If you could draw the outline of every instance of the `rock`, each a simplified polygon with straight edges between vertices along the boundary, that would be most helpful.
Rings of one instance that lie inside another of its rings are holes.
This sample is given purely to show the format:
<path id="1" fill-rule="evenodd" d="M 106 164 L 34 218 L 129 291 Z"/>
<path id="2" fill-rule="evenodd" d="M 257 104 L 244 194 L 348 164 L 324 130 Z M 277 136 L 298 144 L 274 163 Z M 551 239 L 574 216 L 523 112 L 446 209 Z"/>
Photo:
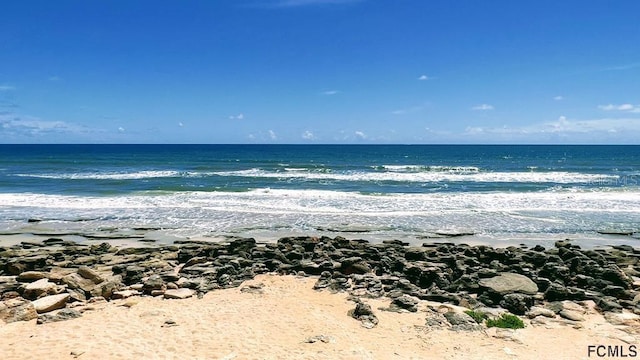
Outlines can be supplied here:
<path id="1" fill-rule="evenodd" d="M 491 289 L 493 291 L 500 294 L 517 293 L 530 294 L 532 295 L 537 293 L 538 288 L 535 282 L 523 275 L 511 273 L 500 273 L 499 275 L 491 278 L 481 279 L 478 282 L 480 286 Z"/>
<path id="2" fill-rule="evenodd" d="M 355 309 L 349 311 L 349 315 L 355 319 L 361 321 L 362 326 L 368 329 L 375 327 L 379 323 L 378 319 L 373 312 L 370 305 L 364 303 L 358 300 Z"/>
<path id="3" fill-rule="evenodd" d="M 640 320 L 640 316 L 636 314 L 628 312 L 624 312 L 618 313 L 609 312 L 604 315 L 606 320 L 610 323 L 614 325 L 632 326 L 636 326 Z"/>
<path id="4" fill-rule="evenodd" d="M 531 318 L 532 319 L 538 316 L 543 316 L 549 318 L 554 318 L 555 316 L 555 312 L 549 309 L 544 308 L 536 306 L 532 306 L 526 313 L 527 317 Z"/>
<path id="5" fill-rule="evenodd" d="M 161 327 L 171 327 L 178 326 L 178 325 L 174 320 L 170 319 L 167 320 L 166 319 Z"/>
<path id="6" fill-rule="evenodd" d="M 518 293 L 513 293 L 509 294 L 506 294 L 500 302 L 500 305 L 514 314 L 519 315 L 524 315 L 533 304 L 534 301 L 532 296 L 524 294 Z"/>
<path id="7" fill-rule="evenodd" d="M 572 310 L 564 309 L 559 312 L 560 316 L 566 319 L 574 321 L 585 321 L 585 319 L 579 312 Z"/>
<path id="8" fill-rule="evenodd" d="M 77 318 L 83 316 L 79 311 L 72 309 L 68 309 L 66 308 L 54 313 L 40 314 L 37 320 L 37 324 L 43 324 L 47 323 L 54 322 L 64 321 Z"/>
<path id="9" fill-rule="evenodd" d="M 57 288 L 56 284 L 49 282 L 49 280 L 45 278 L 41 279 L 31 283 L 27 284 L 24 288 L 23 296 L 28 299 L 34 300 L 43 295 L 46 294 L 52 295 L 56 293 Z"/>
<path id="10" fill-rule="evenodd" d="M 6 323 L 10 323 L 20 321 L 28 321 L 37 318 L 38 315 L 34 306 L 30 301 L 18 297 L 0 302 L 0 320 L 2 320 Z"/>
<path id="11" fill-rule="evenodd" d="M 601 310 L 606 312 L 609 311 L 618 312 L 622 310 L 622 306 L 618 303 L 617 302 L 615 298 L 609 297 L 604 297 L 597 300 L 597 305 Z"/>
<path id="12" fill-rule="evenodd" d="M 114 291 L 111 297 L 113 299 L 124 299 L 133 296 L 141 295 L 140 291 L 134 290 L 123 290 L 121 291 Z"/>
<path id="13" fill-rule="evenodd" d="M 130 285 L 141 281 L 144 276 L 145 268 L 135 265 L 130 265 L 125 268 L 123 279 L 123 284 Z"/>
<path id="14" fill-rule="evenodd" d="M 65 241 L 63 239 L 57 238 L 48 238 L 48 239 L 41 241 L 48 246 L 56 245 L 60 245 L 65 244 Z"/>
<path id="15" fill-rule="evenodd" d="M 72 273 L 64 276 L 62 279 L 62 283 L 66 284 L 70 289 L 82 291 L 84 295 L 88 298 L 92 296 L 92 295 L 96 296 L 101 295 L 101 291 L 98 290 L 96 285 L 92 280 L 84 278 L 77 273 Z"/>
<path id="16" fill-rule="evenodd" d="M 317 335 L 308 338 L 303 342 L 308 343 L 317 343 L 315 342 L 329 343 L 334 342 L 333 338 L 325 335 Z"/>
<path id="17" fill-rule="evenodd" d="M 94 284 L 98 284 L 104 281 L 104 279 L 94 270 L 86 266 L 82 266 L 78 268 L 77 273 L 82 277 L 89 280 L 93 281 Z"/>
<path id="18" fill-rule="evenodd" d="M 263 294 L 264 292 L 263 287 L 264 289 L 264 284 L 262 283 L 258 283 L 260 284 L 253 284 L 245 286 L 240 289 L 240 291 L 244 293 L 259 294 Z"/>
<path id="19" fill-rule="evenodd" d="M 478 324 L 472 317 L 467 314 L 463 312 L 449 311 L 443 314 L 443 315 L 452 326 L 452 329 L 458 331 L 474 331 L 483 329 L 482 325 Z"/>
<path id="20" fill-rule="evenodd" d="M 418 308 L 417 306 L 419 302 L 418 299 L 408 295 L 403 295 L 401 296 L 396 298 L 392 301 L 391 305 L 397 307 L 397 308 L 406 310 L 412 312 L 417 312 Z"/>
<path id="21" fill-rule="evenodd" d="M 179 288 L 181 289 L 170 290 L 166 290 L 164 293 L 164 298 L 167 299 L 185 299 L 191 297 L 196 293 L 194 290 L 186 288 Z"/>
<path id="22" fill-rule="evenodd" d="M 42 271 L 26 271 L 21 273 L 17 276 L 17 280 L 21 282 L 30 282 L 38 280 L 45 278 L 47 278 L 47 273 L 46 273 Z"/>
<path id="23" fill-rule="evenodd" d="M 371 269 L 368 263 L 359 257 L 351 257 L 344 259 L 341 263 L 340 270 L 343 274 L 347 275 L 354 274 L 363 274 L 370 273 Z"/>
<path id="24" fill-rule="evenodd" d="M 63 308 L 66 304 L 71 295 L 68 294 L 60 294 L 56 295 L 52 295 L 41 298 L 36 300 L 32 302 L 35 309 L 39 314 L 44 313 Z"/>
<path id="25" fill-rule="evenodd" d="M 441 328 L 447 327 L 450 325 L 447 320 L 442 313 L 441 313 L 437 311 L 429 310 L 426 315 L 425 322 L 426 326 L 430 327 Z"/>
<path id="26" fill-rule="evenodd" d="M 149 294 L 153 292 L 155 290 L 162 290 L 166 289 L 166 287 L 164 283 L 164 281 L 160 275 L 151 275 L 143 284 L 143 290 L 144 292 Z"/>

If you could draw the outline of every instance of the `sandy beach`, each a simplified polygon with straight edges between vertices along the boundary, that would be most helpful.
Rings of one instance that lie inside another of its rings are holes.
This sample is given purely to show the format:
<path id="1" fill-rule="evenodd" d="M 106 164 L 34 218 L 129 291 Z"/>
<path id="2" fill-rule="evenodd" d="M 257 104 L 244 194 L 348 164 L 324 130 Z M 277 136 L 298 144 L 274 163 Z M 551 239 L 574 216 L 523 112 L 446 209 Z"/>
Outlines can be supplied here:
<path id="1" fill-rule="evenodd" d="M 526 328 L 514 331 L 490 329 L 478 331 L 456 331 L 425 326 L 425 313 L 434 303 L 422 302 L 417 313 L 399 313 L 376 310 L 389 305 L 389 299 L 367 299 L 381 322 L 374 329 L 367 329 L 346 314 L 354 305 L 347 298 L 347 294 L 313 290 L 314 278 L 289 276 L 261 275 L 245 284 L 263 284 L 262 293 L 247 293 L 237 288 L 208 292 L 202 299 L 166 300 L 150 297 L 89 304 L 82 317 L 68 321 L 37 325 L 35 321 L 0 324 L 0 348 L 4 359 L 133 359 L 411 359 L 589 359 L 589 345 L 618 346 L 628 352 L 629 346 L 640 344 L 640 338 L 630 326 L 615 326 L 591 309 L 585 315 L 585 321 L 578 324 L 565 324 L 561 321 L 535 326 L 528 321 Z"/>

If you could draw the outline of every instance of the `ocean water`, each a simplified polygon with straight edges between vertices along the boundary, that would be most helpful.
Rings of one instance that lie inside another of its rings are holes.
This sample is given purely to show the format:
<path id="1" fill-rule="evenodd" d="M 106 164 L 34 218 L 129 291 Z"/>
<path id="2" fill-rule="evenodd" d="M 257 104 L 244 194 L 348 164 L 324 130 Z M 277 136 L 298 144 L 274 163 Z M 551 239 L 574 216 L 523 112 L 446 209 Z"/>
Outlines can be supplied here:
<path id="1" fill-rule="evenodd" d="M 0 145 L 0 230 L 6 233 L 24 226 L 28 219 L 41 219 L 43 224 L 76 230 L 154 228 L 172 236 L 187 237 L 248 236 L 273 240 L 286 235 L 339 235 L 372 239 L 398 238 L 418 243 L 441 234 L 472 233 L 475 239 L 524 241 L 563 238 L 567 237 L 585 241 L 609 241 L 612 237 L 599 232 L 640 232 L 640 146 L 348 145 Z"/>

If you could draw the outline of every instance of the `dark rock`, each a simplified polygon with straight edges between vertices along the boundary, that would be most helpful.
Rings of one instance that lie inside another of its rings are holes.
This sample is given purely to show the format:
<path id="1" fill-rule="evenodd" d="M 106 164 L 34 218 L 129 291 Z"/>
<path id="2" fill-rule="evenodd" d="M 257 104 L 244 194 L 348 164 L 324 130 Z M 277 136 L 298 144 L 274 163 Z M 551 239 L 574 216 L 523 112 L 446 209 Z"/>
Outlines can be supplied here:
<path id="1" fill-rule="evenodd" d="M 359 257 L 351 257 L 344 259 L 341 263 L 340 270 L 343 274 L 347 275 L 352 274 L 363 274 L 370 273 L 371 269 L 368 263 Z"/>
<path id="2" fill-rule="evenodd" d="M 259 294 L 263 294 L 264 292 L 264 286 L 263 282 L 258 284 L 254 284 L 245 286 L 241 288 L 240 287 L 240 291 L 244 293 Z"/>
<path id="3" fill-rule="evenodd" d="M 502 273 L 495 277 L 479 280 L 479 285 L 488 288 L 497 293 L 502 294 L 516 293 L 531 294 L 537 294 L 538 288 L 535 282 L 523 275 L 510 273 Z"/>
<path id="4" fill-rule="evenodd" d="M 533 305 L 534 301 L 533 296 L 519 293 L 509 293 L 511 294 L 506 294 L 500 302 L 500 305 L 504 308 L 508 310 L 512 313 L 518 315 L 524 315 L 529 309 Z"/>
<path id="5" fill-rule="evenodd" d="M 355 309 L 349 310 L 349 315 L 355 319 L 361 321 L 363 327 L 370 329 L 374 327 L 378 324 L 379 320 L 378 319 L 373 312 L 370 305 L 357 300 Z"/>
<path id="6" fill-rule="evenodd" d="M 149 277 L 143 284 L 143 288 L 144 292 L 149 294 L 150 293 L 155 290 L 165 290 L 166 288 L 164 281 L 160 275 L 156 275 L 154 274 Z"/>
<path id="7" fill-rule="evenodd" d="M 452 329 L 458 331 L 477 331 L 483 329 L 482 325 L 479 324 L 470 316 L 464 313 L 458 312 L 450 311 L 443 314 L 447 321 L 452 325 Z"/>
<path id="8" fill-rule="evenodd" d="M 596 303 L 596 304 L 600 310 L 607 312 L 608 311 L 616 312 L 620 312 L 622 310 L 622 306 L 618 303 L 616 299 L 612 297 L 601 297 Z"/>
<path id="9" fill-rule="evenodd" d="M 145 268 L 135 265 L 126 266 L 124 274 L 122 279 L 124 284 L 129 285 L 140 282 L 144 276 Z"/>
<path id="10" fill-rule="evenodd" d="M 395 239 L 393 240 L 383 240 L 383 244 L 398 246 L 409 246 L 409 244 L 408 242 L 404 242 L 400 240 Z"/>
<path id="11" fill-rule="evenodd" d="M 392 304 L 391 302 L 392 307 L 397 307 L 397 308 L 406 310 L 412 312 L 417 312 L 418 308 L 418 303 L 420 302 L 416 299 L 410 296 L 406 295 L 403 295 L 394 299 L 393 298 Z"/>
<path id="12" fill-rule="evenodd" d="M 83 315 L 77 310 L 66 308 L 58 311 L 58 312 L 53 313 L 39 314 L 37 320 L 37 324 L 42 324 L 54 322 L 64 321 L 81 317 Z"/>

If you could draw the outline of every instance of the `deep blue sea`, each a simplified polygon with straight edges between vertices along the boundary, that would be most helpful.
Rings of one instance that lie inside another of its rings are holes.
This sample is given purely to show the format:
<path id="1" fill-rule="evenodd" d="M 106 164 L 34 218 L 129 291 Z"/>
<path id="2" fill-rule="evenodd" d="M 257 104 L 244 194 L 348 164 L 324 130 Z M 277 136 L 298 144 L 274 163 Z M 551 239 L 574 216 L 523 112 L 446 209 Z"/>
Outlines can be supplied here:
<path id="1" fill-rule="evenodd" d="M 33 217 L 60 226 L 95 228 L 157 227 L 182 237 L 237 235 L 274 239 L 284 235 L 347 235 L 351 237 L 421 239 L 440 233 L 470 232 L 480 239 L 598 238 L 603 230 L 640 232 L 640 146 L 344 145 L 0 145 L 0 230 L 13 229 Z"/>

